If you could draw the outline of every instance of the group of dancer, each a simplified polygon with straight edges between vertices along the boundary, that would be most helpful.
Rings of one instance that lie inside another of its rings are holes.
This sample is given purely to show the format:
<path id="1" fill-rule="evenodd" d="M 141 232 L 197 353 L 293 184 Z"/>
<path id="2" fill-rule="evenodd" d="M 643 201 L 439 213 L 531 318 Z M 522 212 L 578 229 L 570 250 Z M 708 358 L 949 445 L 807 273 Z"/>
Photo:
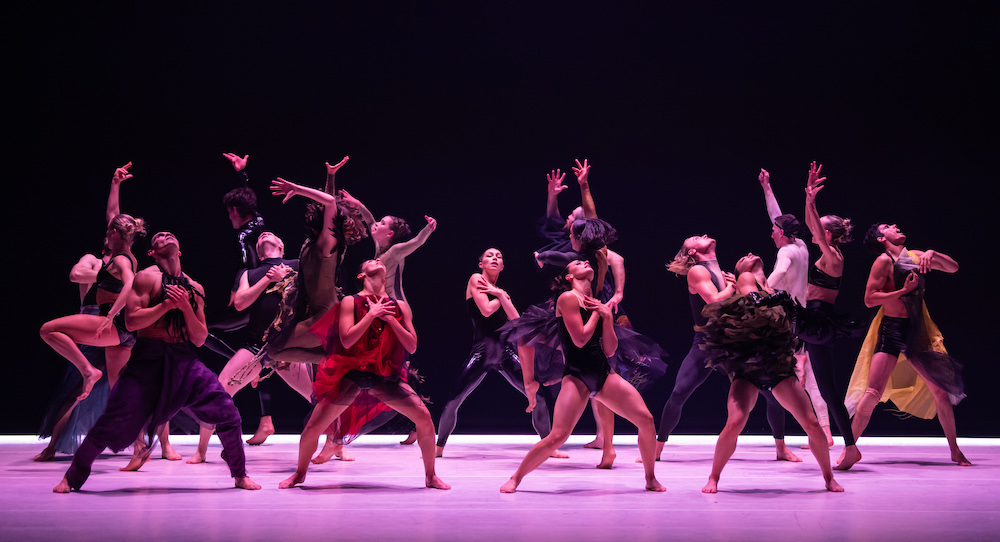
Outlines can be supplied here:
<path id="1" fill-rule="evenodd" d="M 590 402 L 599 434 L 589 446 L 603 449 L 599 468 L 611 468 L 616 456 L 612 443 L 615 413 L 635 424 L 646 490 L 665 491 L 654 468 L 690 394 L 716 369 L 730 378 L 727 423 L 719 436 L 709 480 L 702 491 L 713 494 L 759 394 L 765 397 L 778 460 L 801 461 L 784 443 L 784 411 L 789 411 L 805 431 L 828 490 L 843 491 L 832 470 L 847 470 L 863 457 L 856 444 L 878 402 L 892 399 L 899 410 L 929 419 L 937 414 L 957 464 L 970 465 L 958 447 L 952 406 L 964 397 L 960 364 L 950 357 L 923 303 L 924 275 L 932 270 L 957 272 L 957 262 L 940 252 L 905 250 L 905 237 L 894 224 L 874 224 L 866 234 L 865 246 L 879 252 L 865 289 L 865 304 L 879 308 L 846 393 L 835 383 L 834 344 L 858 328 L 834 309 L 845 267 L 840 245 L 851 241 L 851 222 L 835 215 L 819 216 L 815 198 L 826 184 L 819 165 L 812 163 L 806 182 L 805 230 L 794 215 L 781 212 L 764 169 L 759 176 L 778 254 L 773 271 L 766 275 L 761 257 L 749 253 L 736 263 L 735 274 L 723 272 L 716 256 L 716 241 L 707 235 L 688 237 L 667 269 L 686 278 L 696 334 L 657 425 L 639 391 L 665 373 L 665 354 L 654 341 L 634 331 L 624 310 L 625 258 L 607 247 L 618 238 L 615 228 L 597 217 L 586 159 L 573 167 L 583 203 L 564 219 L 558 211 L 558 195 L 567 188 L 561 170 L 550 171 L 545 215 L 538 228 L 548 244 L 533 255 L 545 278 L 551 280 L 554 296 L 519 312 L 510 296 L 496 284 L 505 265 L 501 251 L 486 248 L 466 286 L 465 296 L 475 342 L 436 427 L 415 383 L 408 357 L 418 346 L 411 311 L 401 288 L 405 258 L 427 241 L 437 224 L 433 218 L 411 239 L 409 224 L 391 214 L 377 221 L 366 205 L 335 185 L 335 175 L 349 159 L 326 165 L 327 183 L 319 190 L 276 178 L 270 190 L 286 202 L 297 196 L 310 200 L 306 213 L 307 236 L 297 259 L 285 259 L 283 240 L 265 228 L 246 170 L 249 157 L 225 153 L 243 183 L 223 198 L 238 240 L 239 264 L 229 302 L 240 316 L 209 326 L 204 318 L 204 289 L 181 270 L 179 241 L 168 231 L 152 235 L 148 255 L 154 264 L 139 271 L 132 244 L 145 233 L 145 222 L 119 211 L 120 185 L 131 177 L 129 163 L 114 172 L 106 213 L 108 225 L 102 256 L 84 256 L 70 274 L 81 291 L 81 314 L 51 320 L 40 329 L 43 340 L 74 365 L 42 431 L 51 443 L 35 460 L 50 460 L 58 450 L 75 454 L 56 492 L 80 489 L 96 457 L 106 448 L 119 451 L 133 444 L 133 458 L 123 471 L 141 468 L 158 439 L 165 459 L 181 459 L 169 444 L 169 421 L 182 412 L 199 422 L 202 437 L 190 463 L 205 461 L 210 435 L 217 433 L 237 488 L 260 489 L 246 474 L 240 415 L 231 397 L 250 382 L 261 398 L 261 422 L 249 444 L 261 444 L 272 432 L 267 377 L 277 374 L 314 407 L 301 434 L 295 472 L 278 485 L 284 489 L 304 483 L 310 463 L 352 458 L 343 446 L 399 413 L 410 420 L 410 435 L 403 443 L 418 443 L 427 488 L 451 489 L 435 472 L 435 460 L 442 456 L 462 403 L 490 372 L 498 372 L 523 395 L 539 438 L 501 491 L 509 494 L 548 457 L 569 457 L 560 450 Z M 341 267 L 347 247 L 371 237 L 376 258 L 363 262 L 355 276 L 357 294 L 342 297 Z M 195 348 L 205 345 L 230 359 L 218 376 L 198 361 Z M 835 466 L 829 459 L 832 433 L 827 408 L 846 446 Z M 807 230 L 822 254 L 812 266 L 803 237 Z M 236 348 L 218 337 L 236 331 Z M 324 449 L 314 457 L 323 434 L 328 435 Z"/>

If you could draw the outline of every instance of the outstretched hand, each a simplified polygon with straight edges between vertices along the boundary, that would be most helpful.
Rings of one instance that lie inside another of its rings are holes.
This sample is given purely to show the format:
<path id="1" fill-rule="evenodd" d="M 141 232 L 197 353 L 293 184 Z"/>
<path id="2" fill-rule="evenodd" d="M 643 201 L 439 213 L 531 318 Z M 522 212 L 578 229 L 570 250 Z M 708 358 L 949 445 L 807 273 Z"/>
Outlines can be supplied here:
<path id="1" fill-rule="evenodd" d="M 332 165 L 328 162 L 326 162 L 327 175 L 333 175 L 342 167 L 348 162 L 350 156 L 345 156 L 341 161 L 334 165 Z"/>
<path id="2" fill-rule="evenodd" d="M 762 187 L 769 187 L 769 172 L 761 167 L 758 179 Z"/>
<path id="3" fill-rule="evenodd" d="M 356 198 L 343 189 L 337 190 L 337 194 L 343 202 L 352 205 L 360 206 L 361 202 Z"/>
<path id="4" fill-rule="evenodd" d="M 437 226 L 437 222 L 434 218 L 427 215 L 424 216 L 424 217 L 427 223 L 427 224 L 431 231 L 435 231 Z"/>
<path id="5" fill-rule="evenodd" d="M 574 164 L 577 164 L 573 167 L 573 171 L 577 178 L 579 184 L 584 185 L 589 182 L 589 174 L 590 166 L 586 158 L 582 164 L 577 158 Z"/>
<path id="6" fill-rule="evenodd" d="M 546 177 L 548 183 L 547 187 L 550 194 L 558 194 L 567 188 L 567 186 L 562 184 L 566 174 L 559 169 L 551 171 Z"/>
<path id="7" fill-rule="evenodd" d="M 814 160 L 810 166 L 807 182 L 807 186 L 812 187 L 822 184 L 826 179 L 825 177 L 820 178 L 822 164 L 817 164 Z"/>
<path id="8" fill-rule="evenodd" d="M 271 188 L 272 195 L 279 196 L 283 196 L 282 203 L 285 203 L 290 199 L 297 194 L 298 190 L 300 187 L 294 183 L 288 181 L 278 177 L 272 181 Z"/>
<path id="9" fill-rule="evenodd" d="M 233 153 L 223 153 L 223 157 L 230 161 L 235 171 L 242 171 L 246 167 L 249 158 L 249 154 L 243 156 L 242 158 L 237 155 Z"/>
<path id="10" fill-rule="evenodd" d="M 124 181 L 133 177 L 133 175 L 128 172 L 128 168 L 132 167 L 132 163 L 131 161 L 121 167 L 116 169 L 113 175 L 112 179 L 112 183 L 120 183 Z"/>

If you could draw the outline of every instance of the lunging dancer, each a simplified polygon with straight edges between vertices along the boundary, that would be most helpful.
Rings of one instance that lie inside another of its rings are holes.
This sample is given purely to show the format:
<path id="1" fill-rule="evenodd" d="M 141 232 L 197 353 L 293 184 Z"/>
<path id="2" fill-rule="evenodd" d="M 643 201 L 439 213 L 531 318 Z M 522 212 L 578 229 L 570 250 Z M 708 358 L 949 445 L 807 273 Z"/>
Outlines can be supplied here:
<path id="1" fill-rule="evenodd" d="M 96 423 L 76 453 L 64 478 L 53 491 L 67 494 L 72 489 L 79 489 L 89 476 L 93 461 L 106 447 L 118 451 L 130 445 L 145 426 L 152 434 L 183 408 L 201 422 L 215 425 L 224 448 L 223 455 L 238 488 L 261 489 L 246 475 L 240 416 L 232 400 L 219 383 L 218 377 L 197 359 L 194 348 L 203 345 L 208 333 L 204 315 L 204 292 L 200 284 L 192 281 L 181 269 L 179 243 L 172 233 L 160 232 L 153 236 L 149 253 L 157 264 L 137 273 L 126 311 L 126 324 L 138 334 L 131 361 L 113 390 L 105 413 Z M 148 458 L 150 448 L 146 447 L 144 458 Z"/>
<path id="2" fill-rule="evenodd" d="M 586 407 L 588 397 L 592 397 L 632 423 L 638 428 L 638 443 L 645 473 L 645 489 L 652 491 L 666 491 L 665 487 L 656 480 L 654 473 L 655 423 L 638 391 L 611 369 L 607 359 L 614 354 L 618 345 L 610 303 L 601 303 L 591 296 L 591 283 L 594 279 L 594 271 L 588 262 L 576 260 L 568 265 L 561 281 L 565 292 L 558 297 L 556 309 L 562 346 L 566 361 L 565 372 L 555 406 L 552 432 L 531 448 L 515 473 L 499 490 L 504 493 L 513 493 L 526 475 L 538 467 L 566 441 Z"/>
<path id="3" fill-rule="evenodd" d="M 861 437 L 878 402 L 891 400 L 900 411 L 928 420 L 937 415 L 950 447 L 952 461 L 962 466 L 972 465 L 958 447 L 956 425 L 953 406 L 965 397 L 961 363 L 947 354 L 940 331 L 931 319 L 924 302 L 925 277 L 932 269 L 954 274 L 959 266 L 953 258 L 934 250 L 917 251 L 905 249 L 906 235 L 894 224 L 873 224 L 866 234 L 864 245 L 873 252 L 881 252 L 874 262 L 866 285 L 865 302 L 868 307 L 881 306 L 869 330 L 852 375 L 847 395 L 847 407 L 855 412 L 851 428 L 856 439 Z"/>
<path id="4" fill-rule="evenodd" d="M 457 380 L 457 390 L 445 406 L 440 420 L 436 452 L 441 457 L 448 439 L 456 426 L 458 410 L 464 401 L 490 372 L 498 372 L 516 389 L 527 397 L 520 360 L 515 349 L 515 345 L 501 339 L 499 328 L 509 320 L 517 319 L 519 315 L 508 294 L 496 285 L 500 272 L 504 269 L 503 254 L 497 248 L 489 248 L 482 254 L 478 265 L 482 272 L 472 274 L 467 284 L 465 295 L 467 308 L 473 327 L 473 347 Z M 531 411 L 532 424 L 537 434 L 543 438 L 549 434 L 551 427 L 548 408 L 543 396 L 535 394 L 535 407 Z"/>
<path id="5" fill-rule="evenodd" d="M 789 411 L 809 436 L 810 450 L 819 464 L 828 491 L 837 492 L 845 491 L 833 478 L 826 439 L 805 393 L 795 381 L 795 343 L 791 299 L 785 291 L 776 292 L 768 286 L 760 258 L 749 253 L 738 262 L 736 269 L 739 274 L 736 285 L 738 295 L 706 306 L 703 312 L 709 322 L 695 329 L 705 334 L 705 353 L 710 367 L 723 369 L 732 379 L 728 401 L 728 420 L 718 439 L 708 482 L 701 491 L 705 493 L 716 493 L 722 470 L 735 450 L 738 438 L 756 401 L 759 390 L 770 390 L 783 407 Z"/>
<path id="6" fill-rule="evenodd" d="M 317 447 L 319 436 L 353 403 L 363 394 L 383 403 L 408 417 L 415 423 L 423 462 L 426 488 L 451 489 L 435 474 L 434 426 L 429 412 L 419 397 L 400 377 L 406 351 L 412 353 L 416 349 L 417 337 L 413 329 L 411 312 L 405 301 L 392 300 L 385 292 L 385 267 L 377 260 L 369 260 L 363 263 L 357 278 L 364 283 L 358 295 L 346 297 L 312 327 L 312 332 L 323 341 L 329 354 L 322 360 L 314 385 L 314 391 L 318 401 L 301 435 L 296 472 L 278 485 L 282 490 L 304 482 L 311 458 Z M 359 426 L 342 428 L 346 436 Z M 292 187 L 281 185 L 280 189 L 295 191 Z"/>

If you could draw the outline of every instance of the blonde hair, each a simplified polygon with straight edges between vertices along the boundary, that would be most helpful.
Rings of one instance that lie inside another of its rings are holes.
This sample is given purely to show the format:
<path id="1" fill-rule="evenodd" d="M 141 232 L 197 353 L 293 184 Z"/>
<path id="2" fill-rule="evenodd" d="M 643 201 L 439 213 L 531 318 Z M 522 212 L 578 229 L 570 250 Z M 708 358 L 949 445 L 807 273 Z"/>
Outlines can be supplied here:
<path id="1" fill-rule="evenodd" d="M 686 275 L 691 267 L 695 265 L 697 261 L 693 255 L 688 254 L 690 248 L 686 239 L 672 261 L 668 262 L 666 265 L 667 270 L 673 272 L 678 275 Z"/>
<path id="2" fill-rule="evenodd" d="M 136 238 L 142 238 L 146 233 L 146 222 L 141 218 L 136 218 L 126 214 L 122 213 L 115 216 L 108 225 L 118 232 L 127 245 L 131 246 Z"/>
<path id="3" fill-rule="evenodd" d="M 831 214 L 823 217 L 825 230 L 831 233 L 831 242 L 836 245 L 847 244 L 853 240 L 852 233 L 854 226 L 850 219 Z"/>

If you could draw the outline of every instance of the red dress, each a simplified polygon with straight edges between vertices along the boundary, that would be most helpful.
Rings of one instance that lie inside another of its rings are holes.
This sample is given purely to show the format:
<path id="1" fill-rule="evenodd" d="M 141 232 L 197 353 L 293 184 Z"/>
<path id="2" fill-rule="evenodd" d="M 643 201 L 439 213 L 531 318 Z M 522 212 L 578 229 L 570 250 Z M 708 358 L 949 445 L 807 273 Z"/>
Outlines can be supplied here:
<path id="1" fill-rule="evenodd" d="M 320 339 L 327 353 L 319 365 L 313 387 L 317 399 L 337 403 L 340 399 L 342 381 L 345 377 L 363 389 L 339 419 L 340 429 L 332 431 L 343 436 L 348 443 L 362 432 L 362 428 L 380 414 L 392 410 L 389 406 L 371 396 L 367 390 L 376 384 L 406 382 L 405 351 L 390 327 L 383 320 L 375 320 L 349 349 L 343 346 L 339 336 L 339 318 L 343 303 L 339 302 L 310 328 L 310 332 Z M 355 322 L 360 321 L 368 312 L 370 303 L 378 300 L 378 295 L 354 295 Z M 395 318 L 399 321 L 402 317 L 397 303 L 391 299 Z"/>

